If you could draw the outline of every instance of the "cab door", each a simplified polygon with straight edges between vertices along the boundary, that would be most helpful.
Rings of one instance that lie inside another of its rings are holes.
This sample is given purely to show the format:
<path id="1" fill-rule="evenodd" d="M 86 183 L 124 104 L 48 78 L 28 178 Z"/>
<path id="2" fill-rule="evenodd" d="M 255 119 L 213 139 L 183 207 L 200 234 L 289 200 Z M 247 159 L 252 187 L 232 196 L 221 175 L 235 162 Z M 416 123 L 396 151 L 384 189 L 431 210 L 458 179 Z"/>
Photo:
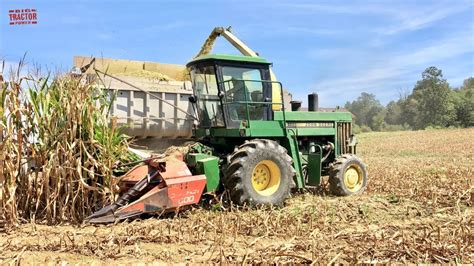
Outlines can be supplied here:
<path id="1" fill-rule="evenodd" d="M 224 64 L 219 64 L 218 71 L 220 89 L 223 93 L 222 102 L 224 110 L 226 123 L 227 128 L 239 128 L 242 120 L 270 120 L 271 118 L 271 92 L 271 84 L 264 81 L 268 79 L 268 68 L 256 65 Z"/>

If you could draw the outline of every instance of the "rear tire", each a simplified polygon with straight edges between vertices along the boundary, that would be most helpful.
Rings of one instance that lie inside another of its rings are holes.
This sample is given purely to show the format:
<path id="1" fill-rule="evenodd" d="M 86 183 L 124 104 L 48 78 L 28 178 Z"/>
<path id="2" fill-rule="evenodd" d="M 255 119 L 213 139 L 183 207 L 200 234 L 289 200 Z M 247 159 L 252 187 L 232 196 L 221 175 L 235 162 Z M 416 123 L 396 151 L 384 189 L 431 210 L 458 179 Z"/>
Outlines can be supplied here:
<path id="1" fill-rule="evenodd" d="M 338 157 L 334 163 L 330 166 L 329 175 L 329 179 L 330 189 L 331 193 L 338 196 L 342 196 L 357 195 L 362 193 L 365 191 L 367 184 L 367 172 L 365 164 L 356 156 L 351 154 L 345 154 Z"/>
<path id="2" fill-rule="evenodd" d="M 237 148 L 228 158 L 228 165 L 224 175 L 224 186 L 229 193 L 232 202 L 241 205 L 246 203 L 252 205 L 282 205 L 289 196 L 292 188 L 295 186 L 294 177 L 296 173 L 292 165 L 292 158 L 287 154 L 287 150 L 274 141 L 263 139 L 255 139 L 246 142 Z"/>

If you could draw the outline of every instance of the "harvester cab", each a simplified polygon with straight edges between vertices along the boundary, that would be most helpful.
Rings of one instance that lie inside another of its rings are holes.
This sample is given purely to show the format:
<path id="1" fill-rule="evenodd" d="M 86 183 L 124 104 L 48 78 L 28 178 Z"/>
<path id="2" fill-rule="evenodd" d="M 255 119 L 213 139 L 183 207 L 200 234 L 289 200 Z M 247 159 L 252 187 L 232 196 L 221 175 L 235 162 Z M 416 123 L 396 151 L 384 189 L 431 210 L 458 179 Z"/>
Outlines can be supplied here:
<path id="1" fill-rule="evenodd" d="M 282 205 L 295 188 L 299 189 L 309 186 L 320 186 L 322 175 L 329 175 L 329 190 L 337 196 L 356 195 L 364 192 L 367 182 L 367 172 L 365 164 L 355 155 L 357 142 L 352 132 L 352 113 L 336 110 L 324 113 L 318 110 L 316 93 L 308 95 L 308 111 L 300 111 L 298 104 L 293 104 L 290 112 L 284 104 L 283 89 L 271 69 L 271 64 L 249 48 L 226 28 L 215 28 L 198 55 L 187 64 L 193 86 L 193 94 L 190 98 L 198 116 L 198 123 L 192 130 L 197 143 L 176 160 L 164 161 L 152 157 L 143 165 L 135 167 L 120 180 L 122 189 L 118 200 L 89 217 L 89 221 L 95 223 L 106 223 L 148 213 L 162 213 L 177 210 L 184 206 L 197 203 L 203 193 L 227 191 L 231 201 L 237 204 L 260 205 Z M 243 56 L 208 54 L 217 36 L 223 36 L 241 52 Z"/>
<path id="2" fill-rule="evenodd" d="M 199 124 L 201 128 L 217 128 L 238 129 L 243 122 L 251 120 L 261 120 L 263 121 L 272 119 L 272 105 L 276 104 L 280 110 L 282 106 L 282 102 L 272 103 L 272 93 L 274 88 L 276 88 L 275 92 L 281 97 L 281 85 L 277 82 L 272 82 L 270 78 L 270 64 L 264 59 L 252 57 L 224 55 L 206 55 L 195 59 L 187 65 L 190 73 L 195 95 L 191 98 L 191 102 L 196 103 L 199 119 Z"/>

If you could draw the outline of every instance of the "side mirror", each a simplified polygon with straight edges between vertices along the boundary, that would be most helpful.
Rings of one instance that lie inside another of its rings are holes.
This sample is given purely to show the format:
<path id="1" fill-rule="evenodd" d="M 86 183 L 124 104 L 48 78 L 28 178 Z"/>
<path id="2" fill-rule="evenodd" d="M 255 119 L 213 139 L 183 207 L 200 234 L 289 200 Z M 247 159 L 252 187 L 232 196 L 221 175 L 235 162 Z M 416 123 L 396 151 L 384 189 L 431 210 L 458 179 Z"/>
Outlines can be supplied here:
<path id="1" fill-rule="evenodd" d="M 224 92 L 220 91 L 219 90 L 218 97 L 222 99 L 222 97 L 223 99 L 225 95 Z"/>
<path id="2" fill-rule="evenodd" d="M 194 103 L 198 102 L 197 101 L 197 97 L 194 95 L 190 96 L 189 96 L 188 100 L 189 98 L 189 102 Z"/>

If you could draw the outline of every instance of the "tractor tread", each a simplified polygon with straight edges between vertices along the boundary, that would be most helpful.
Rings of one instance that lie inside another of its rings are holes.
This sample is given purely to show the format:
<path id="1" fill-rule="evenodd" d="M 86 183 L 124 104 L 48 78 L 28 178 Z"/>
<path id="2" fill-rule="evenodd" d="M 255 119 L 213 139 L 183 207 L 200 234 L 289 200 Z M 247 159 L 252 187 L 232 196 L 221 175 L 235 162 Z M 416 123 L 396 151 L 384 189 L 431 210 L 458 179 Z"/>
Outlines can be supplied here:
<path id="1" fill-rule="evenodd" d="M 233 153 L 228 156 L 228 163 L 224 173 L 224 186 L 228 191 L 231 200 L 235 203 L 240 205 L 245 204 L 256 205 L 263 204 L 282 205 L 285 199 L 290 195 L 291 189 L 295 187 L 294 177 L 297 173 L 292 166 L 293 161 L 291 157 L 287 154 L 287 150 L 275 141 L 266 139 L 255 139 L 246 141 L 235 149 Z M 263 196 L 255 196 L 255 192 L 249 190 L 249 180 L 245 180 L 246 176 L 249 176 L 249 171 L 248 167 L 259 160 L 258 157 L 265 153 L 270 154 L 275 154 L 283 168 L 282 171 L 282 176 L 286 181 L 283 182 L 282 192 L 275 196 L 270 196 L 263 198 Z"/>
<path id="2" fill-rule="evenodd" d="M 344 196 L 361 194 L 365 190 L 367 183 L 367 172 L 365 164 L 355 155 L 351 154 L 343 154 L 336 159 L 330 166 L 329 173 L 329 187 L 332 194 L 339 196 Z M 346 189 L 344 183 L 344 179 L 343 174 L 348 165 L 348 164 L 355 163 L 361 167 L 364 176 L 363 184 L 362 188 L 356 192 L 351 192 Z"/>

